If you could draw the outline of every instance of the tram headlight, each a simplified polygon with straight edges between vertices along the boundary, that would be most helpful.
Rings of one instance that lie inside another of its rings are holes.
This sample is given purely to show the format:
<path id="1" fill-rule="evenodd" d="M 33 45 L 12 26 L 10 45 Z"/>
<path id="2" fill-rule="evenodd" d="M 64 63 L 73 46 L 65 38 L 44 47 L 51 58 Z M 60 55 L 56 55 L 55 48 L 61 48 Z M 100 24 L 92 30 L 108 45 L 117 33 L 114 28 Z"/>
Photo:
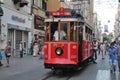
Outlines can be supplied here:
<path id="1" fill-rule="evenodd" d="M 55 51 L 57 55 L 62 55 L 63 51 L 63 49 L 61 48 L 56 48 L 56 51 Z"/>

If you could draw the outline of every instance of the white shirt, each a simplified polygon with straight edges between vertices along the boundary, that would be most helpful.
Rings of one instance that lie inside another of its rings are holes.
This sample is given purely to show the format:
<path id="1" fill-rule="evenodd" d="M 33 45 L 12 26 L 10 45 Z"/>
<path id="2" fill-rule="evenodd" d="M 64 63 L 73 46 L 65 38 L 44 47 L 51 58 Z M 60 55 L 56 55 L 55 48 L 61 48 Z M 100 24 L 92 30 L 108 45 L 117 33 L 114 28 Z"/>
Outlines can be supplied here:
<path id="1" fill-rule="evenodd" d="M 23 49 L 23 45 L 21 44 L 19 44 L 19 50 L 22 51 Z"/>
<path id="2" fill-rule="evenodd" d="M 38 50 L 38 44 L 35 43 L 34 48 L 34 50 Z"/>
<path id="3" fill-rule="evenodd" d="M 98 43 L 96 41 L 94 44 L 94 49 L 98 49 Z"/>
<path id="4" fill-rule="evenodd" d="M 63 40 L 63 37 L 67 36 L 66 35 L 64 31 L 62 29 L 60 32 L 60 40 Z M 56 41 L 58 41 L 58 31 L 55 31 L 54 35 L 52 36 L 54 36 Z"/>
<path id="5" fill-rule="evenodd" d="M 100 47 L 101 50 L 105 50 L 106 48 L 105 44 L 101 44 Z"/>

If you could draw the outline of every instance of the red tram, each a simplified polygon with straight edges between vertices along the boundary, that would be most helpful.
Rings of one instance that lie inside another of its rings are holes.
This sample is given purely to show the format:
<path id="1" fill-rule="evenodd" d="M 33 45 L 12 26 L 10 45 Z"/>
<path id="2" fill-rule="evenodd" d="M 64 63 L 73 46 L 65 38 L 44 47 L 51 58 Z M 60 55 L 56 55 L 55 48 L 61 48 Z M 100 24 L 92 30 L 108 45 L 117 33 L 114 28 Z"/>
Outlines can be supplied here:
<path id="1" fill-rule="evenodd" d="M 44 53 L 44 64 L 45 68 L 56 69 L 66 69 L 77 68 L 82 65 L 83 62 L 87 61 L 92 57 L 93 53 L 93 46 L 92 42 L 93 36 L 93 31 L 92 27 L 85 22 L 80 20 L 82 18 L 79 14 L 75 14 L 74 11 L 65 9 L 61 7 L 58 11 L 54 12 L 54 11 L 45 13 L 48 15 L 50 15 L 50 17 L 46 18 L 45 21 L 45 36 Z"/>

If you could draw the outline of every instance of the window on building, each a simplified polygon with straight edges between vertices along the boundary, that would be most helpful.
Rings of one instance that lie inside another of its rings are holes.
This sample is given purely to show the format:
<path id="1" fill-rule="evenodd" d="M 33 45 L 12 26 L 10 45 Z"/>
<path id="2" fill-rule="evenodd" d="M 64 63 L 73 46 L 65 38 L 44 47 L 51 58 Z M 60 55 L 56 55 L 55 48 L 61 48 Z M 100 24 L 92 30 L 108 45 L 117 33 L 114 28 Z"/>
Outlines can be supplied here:
<path id="1" fill-rule="evenodd" d="M 34 5 L 37 6 L 38 6 L 38 1 L 40 0 L 34 0 Z"/>
<path id="2" fill-rule="evenodd" d="M 40 0 L 38 0 L 38 7 L 42 9 L 42 1 Z"/>
<path id="3" fill-rule="evenodd" d="M 46 9 L 46 4 L 45 0 L 42 0 L 42 9 L 46 10 L 47 8 Z"/>

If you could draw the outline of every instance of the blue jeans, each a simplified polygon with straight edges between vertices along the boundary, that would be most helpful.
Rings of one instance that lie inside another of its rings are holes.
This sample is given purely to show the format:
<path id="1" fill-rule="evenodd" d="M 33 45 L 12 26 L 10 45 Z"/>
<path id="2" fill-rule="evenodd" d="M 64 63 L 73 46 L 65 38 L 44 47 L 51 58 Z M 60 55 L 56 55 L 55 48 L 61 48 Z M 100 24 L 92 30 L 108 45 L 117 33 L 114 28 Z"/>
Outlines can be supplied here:
<path id="1" fill-rule="evenodd" d="M 109 60 L 110 68 L 111 71 L 115 71 L 116 69 L 116 60 L 110 60 L 112 59 Z"/>
<path id="2" fill-rule="evenodd" d="M 118 56 L 118 66 L 120 72 L 120 56 Z"/>
<path id="3" fill-rule="evenodd" d="M 97 58 L 97 49 L 92 50 L 94 51 L 94 60 L 98 59 Z"/>

